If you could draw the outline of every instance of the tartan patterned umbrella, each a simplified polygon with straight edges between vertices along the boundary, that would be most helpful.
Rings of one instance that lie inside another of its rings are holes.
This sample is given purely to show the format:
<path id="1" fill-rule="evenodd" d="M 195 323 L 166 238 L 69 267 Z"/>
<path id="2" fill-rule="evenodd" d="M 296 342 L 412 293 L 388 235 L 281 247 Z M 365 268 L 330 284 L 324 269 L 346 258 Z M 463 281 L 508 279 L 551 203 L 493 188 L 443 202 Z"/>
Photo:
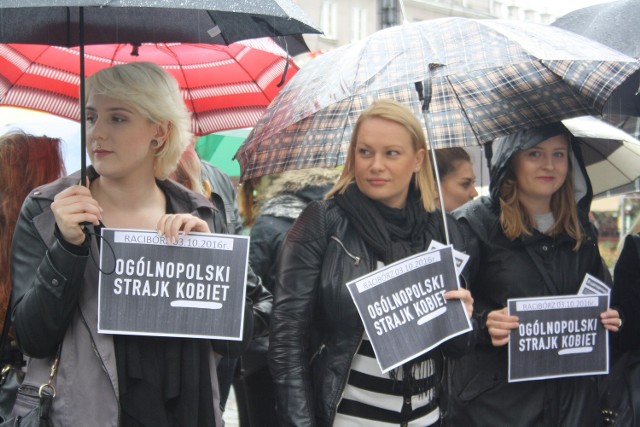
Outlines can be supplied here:
<path id="1" fill-rule="evenodd" d="M 269 37 L 238 42 L 230 45 L 165 43 L 135 45 L 121 44 L 85 46 L 85 66 L 87 74 L 92 74 L 100 69 L 123 63 L 145 61 L 157 63 L 173 75 L 179 83 L 185 102 L 192 113 L 192 129 L 195 134 L 203 135 L 222 130 L 253 126 L 285 83 L 297 72 L 298 68 L 283 50 Z M 80 120 L 78 49 L 44 45 L 14 44 L 0 45 L 0 104 L 44 111 L 78 121 Z"/>
<path id="2" fill-rule="evenodd" d="M 360 113 L 377 98 L 393 98 L 412 108 L 423 124 L 426 118 L 432 124 L 426 128 L 432 148 L 480 144 L 521 129 L 577 116 L 599 114 L 612 91 L 640 66 L 638 61 L 591 40 L 551 26 L 512 21 L 443 18 L 402 25 L 379 31 L 361 41 L 341 47 L 319 57 L 303 68 L 276 97 L 236 155 L 241 165 L 241 181 L 284 170 L 335 166 L 343 163 L 353 127 Z M 422 103 L 416 89 L 416 82 L 423 83 L 429 113 L 422 114 Z"/>

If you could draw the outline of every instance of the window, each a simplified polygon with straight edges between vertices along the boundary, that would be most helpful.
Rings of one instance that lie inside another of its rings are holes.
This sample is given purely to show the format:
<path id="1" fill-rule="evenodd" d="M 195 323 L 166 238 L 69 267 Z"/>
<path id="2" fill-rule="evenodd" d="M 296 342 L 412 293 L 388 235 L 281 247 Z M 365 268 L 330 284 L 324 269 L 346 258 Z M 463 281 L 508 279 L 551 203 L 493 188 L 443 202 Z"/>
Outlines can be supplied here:
<path id="1" fill-rule="evenodd" d="M 325 38 L 337 39 L 337 1 L 331 0 L 323 0 L 321 14 L 321 29 L 323 30 Z"/>
<path id="2" fill-rule="evenodd" d="M 360 40 L 367 36 L 367 10 L 362 8 L 357 7 L 353 7 L 352 10 L 351 40 L 352 42 Z"/>

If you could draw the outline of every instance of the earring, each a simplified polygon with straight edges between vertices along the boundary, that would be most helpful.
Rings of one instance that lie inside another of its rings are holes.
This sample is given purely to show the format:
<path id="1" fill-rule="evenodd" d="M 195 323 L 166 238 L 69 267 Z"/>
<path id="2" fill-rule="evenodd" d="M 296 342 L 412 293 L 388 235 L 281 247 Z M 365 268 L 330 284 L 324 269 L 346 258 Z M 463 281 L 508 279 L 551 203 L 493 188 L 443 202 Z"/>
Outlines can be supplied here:
<path id="1" fill-rule="evenodd" d="M 154 138 L 151 142 L 151 145 L 155 148 L 157 148 L 159 145 L 159 141 L 155 139 Z"/>

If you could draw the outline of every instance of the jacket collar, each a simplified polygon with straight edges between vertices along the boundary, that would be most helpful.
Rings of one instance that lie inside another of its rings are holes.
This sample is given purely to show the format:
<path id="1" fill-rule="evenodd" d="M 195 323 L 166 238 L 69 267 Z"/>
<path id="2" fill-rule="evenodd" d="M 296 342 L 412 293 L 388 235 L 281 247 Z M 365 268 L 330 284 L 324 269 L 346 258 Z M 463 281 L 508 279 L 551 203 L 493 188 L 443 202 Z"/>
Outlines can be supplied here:
<path id="1" fill-rule="evenodd" d="M 174 181 L 169 179 L 165 180 L 157 180 L 157 185 L 166 193 L 177 212 L 192 212 L 201 209 L 211 209 L 211 204 L 205 197 L 191 191 Z M 81 177 L 80 171 L 77 172 L 37 188 L 33 190 L 30 196 L 33 197 L 47 199 L 52 201 L 56 194 L 69 187 L 80 183 Z M 100 176 L 91 165 L 87 167 L 87 176 L 91 182 Z"/>

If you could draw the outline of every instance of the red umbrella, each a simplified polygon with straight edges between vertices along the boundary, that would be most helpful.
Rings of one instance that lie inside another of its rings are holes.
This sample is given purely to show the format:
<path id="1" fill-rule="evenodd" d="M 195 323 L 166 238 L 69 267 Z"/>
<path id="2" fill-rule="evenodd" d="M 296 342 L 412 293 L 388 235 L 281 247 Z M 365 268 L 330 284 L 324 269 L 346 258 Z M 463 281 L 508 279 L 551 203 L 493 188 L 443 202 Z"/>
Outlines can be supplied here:
<path id="1" fill-rule="evenodd" d="M 221 130 L 253 126 L 283 85 L 297 72 L 298 68 L 282 49 L 270 38 L 243 41 L 227 45 L 166 43 L 133 45 L 126 44 L 93 45 L 85 46 L 85 74 L 90 75 L 101 69 L 122 63 L 145 61 L 157 63 L 171 73 L 178 81 L 186 104 L 193 114 L 193 132 L 199 136 Z M 78 59 L 79 49 L 55 46 L 20 44 L 0 44 L 0 105 L 8 105 L 43 111 L 80 121 L 79 87 L 80 83 Z"/>

